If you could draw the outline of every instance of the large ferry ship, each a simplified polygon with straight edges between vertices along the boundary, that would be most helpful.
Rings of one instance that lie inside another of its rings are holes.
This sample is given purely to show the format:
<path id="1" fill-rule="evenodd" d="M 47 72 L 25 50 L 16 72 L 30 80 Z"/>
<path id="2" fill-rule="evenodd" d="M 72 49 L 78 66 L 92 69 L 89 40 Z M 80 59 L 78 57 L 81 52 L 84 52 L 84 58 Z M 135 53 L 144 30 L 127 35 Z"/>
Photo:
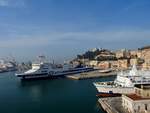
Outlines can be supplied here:
<path id="1" fill-rule="evenodd" d="M 41 60 L 35 63 L 32 63 L 32 68 L 22 73 L 16 73 L 16 76 L 21 78 L 22 79 L 29 79 L 42 78 L 55 77 L 67 75 L 79 73 L 91 71 L 95 70 L 94 69 L 90 67 L 77 66 L 73 66 L 75 65 L 65 63 L 62 67 L 58 67 L 53 64 L 48 62 L 44 60 Z"/>
<path id="2" fill-rule="evenodd" d="M 104 82 L 97 82 L 93 83 L 97 89 L 99 93 L 112 94 L 123 94 L 134 93 L 134 86 L 138 84 L 150 84 L 150 71 L 138 70 L 137 69 L 135 65 L 133 65 L 132 69 L 130 71 L 120 72 L 118 73 L 116 79 L 114 81 Z"/>

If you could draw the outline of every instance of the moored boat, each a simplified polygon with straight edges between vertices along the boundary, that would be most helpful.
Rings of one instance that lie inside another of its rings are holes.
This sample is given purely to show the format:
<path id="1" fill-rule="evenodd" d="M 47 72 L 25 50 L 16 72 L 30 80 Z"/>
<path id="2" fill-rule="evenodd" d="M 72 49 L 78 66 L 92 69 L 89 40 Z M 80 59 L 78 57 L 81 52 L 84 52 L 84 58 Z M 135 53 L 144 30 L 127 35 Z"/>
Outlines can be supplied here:
<path id="1" fill-rule="evenodd" d="M 115 94 L 125 94 L 134 93 L 134 86 L 138 84 L 150 84 L 150 71 L 137 70 L 135 64 L 130 71 L 126 72 L 119 72 L 117 75 L 116 79 L 114 81 L 110 82 L 97 82 L 93 83 L 96 88 L 97 89 L 99 93 Z"/>
<path id="2" fill-rule="evenodd" d="M 65 64 L 61 67 L 59 67 L 59 68 L 55 66 L 55 65 L 44 60 L 45 61 L 41 60 L 39 61 L 41 62 L 32 63 L 32 68 L 27 71 L 26 71 L 22 73 L 16 73 L 16 76 L 21 78 L 22 79 L 29 79 L 44 78 L 50 78 L 62 76 L 67 75 L 79 73 L 91 71 L 95 70 L 94 69 L 90 67 L 74 66 L 70 64 Z"/>
<path id="3" fill-rule="evenodd" d="M 114 84 L 114 82 L 98 82 L 94 83 L 94 84 L 99 93 L 101 93 L 105 94 L 103 93 L 108 94 L 123 94 L 134 93 L 134 87 L 122 87 L 118 85 Z"/>

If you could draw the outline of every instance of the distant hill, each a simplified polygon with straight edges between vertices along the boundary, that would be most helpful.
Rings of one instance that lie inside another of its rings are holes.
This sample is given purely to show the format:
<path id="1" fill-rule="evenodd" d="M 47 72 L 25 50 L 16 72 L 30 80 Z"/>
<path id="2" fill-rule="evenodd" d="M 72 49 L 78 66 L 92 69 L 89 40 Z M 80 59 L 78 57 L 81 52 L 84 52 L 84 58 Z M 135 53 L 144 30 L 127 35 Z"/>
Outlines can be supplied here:
<path id="1" fill-rule="evenodd" d="M 149 46 L 145 46 L 140 48 L 137 49 L 139 50 L 150 49 L 150 44 Z"/>
<path id="2" fill-rule="evenodd" d="M 115 53 L 111 52 L 110 50 L 104 49 L 95 49 L 94 51 L 92 50 L 87 51 L 83 54 L 79 55 L 77 55 L 77 59 L 83 59 L 96 60 L 94 59 L 99 60 L 104 60 L 109 59 L 109 60 L 113 59 L 114 61 L 115 57 L 114 59 Z"/>

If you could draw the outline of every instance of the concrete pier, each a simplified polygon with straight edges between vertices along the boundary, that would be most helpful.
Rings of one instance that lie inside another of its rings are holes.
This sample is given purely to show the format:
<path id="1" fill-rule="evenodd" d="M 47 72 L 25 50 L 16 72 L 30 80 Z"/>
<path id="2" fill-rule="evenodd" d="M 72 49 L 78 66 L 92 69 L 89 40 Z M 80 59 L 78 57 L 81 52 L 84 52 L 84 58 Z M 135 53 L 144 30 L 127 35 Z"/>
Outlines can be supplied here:
<path id="1" fill-rule="evenodd" d="M 102 77 L 115 76 L 116 76 L 117 72 L 101 73 L 97 70 L 96 71 L 86 72 L 78 74 L 71 75 L 65 76 L 68 78 L 77 80 L 86 79 L 95 78 Z"/>
<path id="2" fill-rule="evenodd" d="M 105 112 L 106 111 L 108 113 L 130 113 L 126 111 L 122 106 L 122 98 L 120 97 L 109 97 L 107 98 L 100 98 L 98 101 Z"/>

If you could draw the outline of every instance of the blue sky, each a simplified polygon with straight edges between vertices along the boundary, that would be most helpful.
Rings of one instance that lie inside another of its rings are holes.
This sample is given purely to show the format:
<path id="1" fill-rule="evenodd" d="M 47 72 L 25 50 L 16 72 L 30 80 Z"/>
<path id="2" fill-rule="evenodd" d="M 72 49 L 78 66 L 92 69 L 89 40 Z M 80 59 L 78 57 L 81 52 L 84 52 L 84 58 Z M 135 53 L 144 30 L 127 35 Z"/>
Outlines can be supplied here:
<path id="1" fill-rule="evenodd" d="M 54 59 L 62 59 L 60 60 L 71 58 L 77 54 L 85 51 L 91 48 L 100 47 L 111 49 L 128 48 L 134 49 L 142 46 L 150 44 L 150 1 L 148 0 L 0 0 L 0 56 L 5 56 L 12 55 L 18 58 L 32 58 L 38 55 L 43 54 L 48 56 Z"/>

